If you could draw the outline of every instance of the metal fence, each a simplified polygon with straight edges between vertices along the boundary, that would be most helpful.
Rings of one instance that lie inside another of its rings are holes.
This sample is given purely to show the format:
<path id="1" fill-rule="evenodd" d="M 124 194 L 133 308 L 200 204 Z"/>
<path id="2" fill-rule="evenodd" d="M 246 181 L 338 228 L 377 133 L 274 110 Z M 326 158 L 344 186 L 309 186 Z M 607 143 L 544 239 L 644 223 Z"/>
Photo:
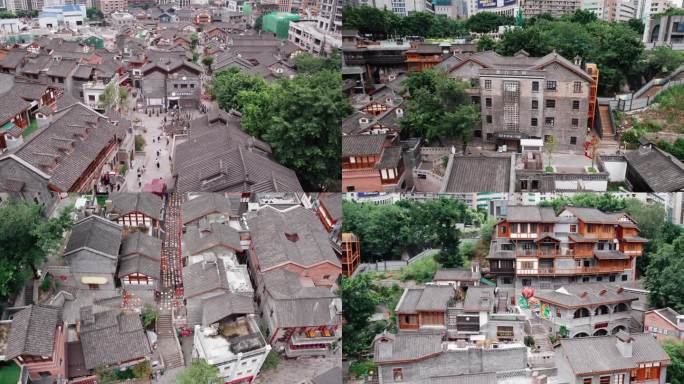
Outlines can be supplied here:
<path id="1" fill-rule="evenodd" d="M 644 98 L 635 98 L 633 96 L 644 92 L 638 91 L 632 94 L 632 98 L 628 99 L 623 99 L 613 100 L 609 103 L 613 109 L 616 109 L 621 111 L 628 112 L 645 108 L 652 104 L 655 100 L 658 94 L 673 86 L 680 85 L 684 85 L 684 80 L 673 80 L 664 84 L 657 94 L 652 96 L 648 96 Z M 652 84 L 648 86 L 653 86 Z"/>

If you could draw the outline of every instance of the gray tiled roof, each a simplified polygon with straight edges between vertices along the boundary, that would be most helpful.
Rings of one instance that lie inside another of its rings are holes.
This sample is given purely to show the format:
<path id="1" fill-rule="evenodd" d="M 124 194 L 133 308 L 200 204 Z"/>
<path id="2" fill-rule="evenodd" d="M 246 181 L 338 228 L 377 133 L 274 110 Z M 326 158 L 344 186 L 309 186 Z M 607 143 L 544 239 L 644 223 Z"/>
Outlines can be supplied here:
<path id="1" fill-rule="evenodd" d="M 183 270 L 184 293 L 186 298 L 191 298 L 206 293 L 214 291 L 228 291 L 229 287 L 224 263 L 220 260 L 211 262 L 201 262 L 186 266 Z"/>
<path id="2" fill-rule="evenodd" d="M 622 371 L 637 368 L 640 363 L 660 362 L 669 364 L 670 358 L 657 341 L 651 334 L 632 334 L 632 357 L 624 357 L 617 348 L 617 336 L 605 336 L 565 339 L 561 339 L 560 346 L 564 353 L 571 368 L 575 375 L 591 374 L 595 372 L 603 372 Z"/>
<path id="3" fill-rule="evenodd" d="M 42 305 L 33 305 L 21 310 L 14 314 L 7 342 L 5 359 L 10 360 L 21 355 L 42 356 L 51 356 L 53 352 L 55 329 L 60 321 L 60 309 L 57 307 Z"/>
<path id="4" fill-rule="evenodd" d="M 160 220 L 162 207 L 163 203 L 161 198 L 154 194 L 146 192 L 140 193 L 113 193 L 108 197 L 112 202 L 112 207 L 110 212 L 121 216 L 136 212 L 141 213 L 156 220 Z"/>
<path id="5" fill-rule="evenodd" d="M 438 334 L 424 334 L 401 333 L 397 334 L 387 334 L 377 335 L 373 343 L 374 351 L 374 361 L 377 363 L 396 361 L 414 360 L 438 354 L 442 352 L 442 336 Z"/>
<path id="6" fill-rule="evenodd" d="M 200 231 L 197 229 L 189 229 L 183 236 L 183 241 L 184 247 L 183 251 L 184 255 L 197 255 L 209 249 L 219 246 L 228 247 L 238 252 L 242 251 L 242 247 L 240 241 L 240 235 L 238 231 L 227 224 L 217 223 L 211 223 L 208 231 Z"/>
<path id="7" fill-rule="evenodd" d="M 511 158 L 508 156 L 504 157 L 498 156 L 454 156 L 452 160 L 453 164 L 445 185 L 444 192 L 509 192 L 511 176 Z"/>
<path id="8" fill-rule="evenodd" d="M 117 224 L 102 218 L 96 215 L 91 215 L 75 223 L 72 228 L 67 244 L 64 251 L 65 256 L 77 251 L 84 249 L 89 249 L 112 258 L 118 258 L 122 235 L 122 228 Z"/>
<path id="9" fill-rule="evenodd" d="M 23 99 L 17 94 L 11 90 L 11 91 L 7 93 L 0 96 L 0 124 L 3 124 L 9 121 L 16 115 L 27 110 L 30 106 L 30 103 Z"/>
<path id="10" fill-rule="evenodd" d="M 207 326 L 212 324 L 232 315 L 242 315 L 255 313 L 255 306 L 252 294 L 240 293 L 226 292 L 202 300 L 201 309 L 202 307 L 202 325 Z"/>
<path id="11" fill-rule="evenodd" d="M 669 321 L 674 325 L 677 326 L 677 317 L 681 315 L 670 307 L 665 307 L 667 308 L 656 309 L 652 311 L 655 312 Z"/>
<path id="12" fill-rule="evenodd" d="M 343 216 L 342 207 L 342 195 L 339 193 L 321 193 L 318 197 L 322 204 L 323 204 L 334 220 L 341 220 Z"/>
<path id="13" fill-rule="evenodd" d="M 343 384 L 342 380 L 343 374 L 341 367 L 334 367 L 320 374 L 312 379 L 312 384 Z"/>
<path id="14" fill-rule="evenodd" d="M 126 313 L 119 310 L 112 310 L 93 314 L 93 322 L 88 322 L 81 319 L 81 327 L 80 336 L 84 354 L 86 369 L 92 369 L 102 366 L 115 364 L 148 356 L 152 353 L 139 316 L 135 313 Z"/>
<path id="15" fill-rule="evenodd" d="M 206 193 L 187 201 L 182 204 L 182 215 L 183 223 L 186 224 L 190 222 L 201 218 L 210 214 L 221 214 L 228 215 L 235 218 L 241 214 L 241 205 L 239 196 L 233 195 L 226 196 L 218 193 Z"/>
<path id="16" fill-rule="evenodd" d="M 517 205 L 512 205 L 507 207 L 506 217 L 507 221 L 516 223 L 529 222 L 533 222 L 552 223 L 557 222 L 557 218 L 552 207 L 525 206 Z"/>
<path id="17" fill-rule="evenodd" d="M 495 372 L 491 372 L 489 373 L 479 373 L 459 375 L 454 375 L 437 377 L 433 377 L 428 380 L 425 384 L 497 384 L 497 376 Z"/>
<path id="18" fill-rule="evenodd" d="M 463 306 L 465 312 L 470 312 L 491 311 L 495 304 L 495 289 L 492 287 L 469 287 L 466 293 Z"/>
<path id="19" fill-rule="evenodd" d="M 451 286 L 427 286 L 418 288 L 407 288 L 404 295 L 397 305 L 396 312 L 401 313 L 416 313 L 420 311 L 446 311 L 447 303 L 455 296 L 455 289 Z"/>
<path id="20" fill-rule="evenodd" d="M 679 191 L 684 189 L 684 165 L 672 155 L 664 152 L 655 147 L 648 151 L 638 149 L 625 154 L 628 163 L 639 175 L 654 192 L 670 192 Z M 636 191 L 639 192 L 651 192 L 649 191 Z"/>
<path id="21" fill-rule="evenodd" d="M 40 100 L 43 95 L 48 88 L 49 87 L 45 84 L 37 82 L 20 81 L 22 82 L 16 81 L 10 92 L 20 97 L 25 100 L 37 101 Z"/>
<path id="22" fill-rule="evenodd" d="M 76 60 L 70 59 L 62 59 L 60 60 L 56 60 L 50 63 L 49 67 L 46 73 L 48 76 L 52 76 L 66 78 L 75 67 L 77 63 Z"/>
<path id="23" fill-rule="evenodd" d="M 194 134 L 192 125 L 188 141 L 177 145 L 174 161 L 174 172 L 177 177 L 176 188 L 178 192 L 201 192 L 278 191 L 302 191 L 295 172 L 275 162 L 270 155 L 270 147 L 245 133 L 235 124 L 212 124 L 209 129 L 203 129 L 198 135 Z"/>
<path id="24" fill-rule="evenodd" d="M 542 301 L 548 301 L 566 307 L 573 307 L 592 306 L 610 303 L 627 302 L 636 301 L 638 297 L 616 286 L 604 283 L 584 283 L 580 284 L 567 284 L 556 290 L 541 290 L 534 295 Z"/>
<path id="25" fill-rule="evenodd" d="M 64 191 L 69 191 L 94 161 L 99 153 L 112 142 L 115 136 L 121 138 L 124 134 L 123 127 L 111 124 L 100 114 L 82 104 L 74 104 L 56 113 L 53 117 L 53 121 L 45 128 L 34 133 L 29 140 L 16 150 L 14 154 L 50 176 L 50 184 Z M 70 148 L 68 152 L 63 151 L 65 147 Z"/>
<path id="26" fill-rule="evenodd" d="M 118 275 L 120 277 L 133 273 L 140 273 L 158 279 L 160 276 L 160 265 L 162 244 L 161 240 L 147 235 L 141 232 L 135 232 L 125 237 L 122 243 Z"/>
<path id="27" fill-rule="evenodd" d="M 391 147 L 386 147 L 382 152 L 380 159 L 375 166 L 376 169 L 391 168 L 395 168 L 399 167 L 402 157 L 402 146 L 393 146 Z"/>
<path id="28" fill-rule="evenodd" d="M 341 265 L 330 245 L 329 239 L 318 217 L 311 211 L 299 206 L 282 212 L 270 206 L 267 206 L 257 211 L 256 215 L 248 220 L 248 225 L 250 229 L 252 246 L 259 261 L 260 270 L 264 271 L 282 264 L 291 262 L 306 267 L 323 262 L 329 262 L 336 266 Z M 288 239 L 285 234 L 291 234 L 297 236 L 294 241 Z"/>
<path id="29" fill-rule="evenodd" d="M 617 218 L 613 215 L 605 213 L 595 208 L 576 207 L 570 206 L 564 207 L 576 216 L 580 220 L 586 223 L 603 224 L 618 224 Z"/>
<path id="30" fill-rule="evenodd" d="M 433 281 L 479 281 L 481 275 L 479 272 L 475 273 L 469 268 L 439 268 L 433 277 Z"/>
<path id="31" fill-rule="evenodd" d="M 386 137 L 384 134 L 375 134 L 371 135 L 346 135 L 342 136 L 342 156 L 377 155 L 381 153 Z"/>
<path id="32" fill-rule="evenodd" d="M 335 300 L 339 300 L 330 289 L 312 286 L 302 286 L 297 273 L 282 269 L 276 269 L 262 274 L 264 287 L 272 299 L 275 320 L 278 327 L 314 326 L 336 324 L 340 321 L 339 317 L 331 308 Z"/>
<path id="33" fill-rule="evenodd" d="M 5 56 L 0 62 L 0 67 L 8 69 L 14 69 L 20 65 L 27 53 L 26 49 L 12 49 L 7 52 Z"/>

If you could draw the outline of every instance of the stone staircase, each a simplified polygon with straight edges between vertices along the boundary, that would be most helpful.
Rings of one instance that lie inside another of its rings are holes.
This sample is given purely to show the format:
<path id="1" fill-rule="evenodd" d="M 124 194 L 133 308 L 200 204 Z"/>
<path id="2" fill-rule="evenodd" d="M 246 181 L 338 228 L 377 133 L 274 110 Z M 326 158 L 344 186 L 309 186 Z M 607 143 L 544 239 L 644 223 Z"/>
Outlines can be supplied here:
<path id="1" fill-rule="evenodd" d="M 609 107 L 608 105 L 599 105 L 599 111 L 601 122 L 601 126 L 604 138 L 611 138 L 614 134 L 614 130 L 611 123 Z"/>
<path id="2" fill-rule="evenodd" d="M 179 343 L 175 335 L 175 330 L 172 323 L 172 314 L 167 311 L 163 311 L 159 316 L 156 322 L 156 328 L 158 336 L 157 345 L 164 362 L 165 368 L 170 369 L 183 366 L 183 358 Z"/>

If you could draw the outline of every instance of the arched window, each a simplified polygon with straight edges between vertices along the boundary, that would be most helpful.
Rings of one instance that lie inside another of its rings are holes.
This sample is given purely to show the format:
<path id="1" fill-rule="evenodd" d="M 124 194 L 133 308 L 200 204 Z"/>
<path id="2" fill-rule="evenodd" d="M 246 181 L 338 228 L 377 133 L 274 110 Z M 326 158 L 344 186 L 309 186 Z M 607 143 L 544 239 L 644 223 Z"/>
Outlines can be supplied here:
<path id="1" fill-rule="evenodd" d="M 626 331 L 626 328 L 624 326 L 620 325 L 617 325 L 610 333 L 614 335 L 621 331 Z"/>
<path id="2" fill-rule="evenodd" d="M 574 338 L 579 338 L 586 337 L 590 336 L 586 333 L 582 332 L 579 333 L 574 336 Z"/>
<path id="3" fill-rule="evenodd" d="M 608 331 L 605 329 L 599 329 L 594 332 L 593 336 L 604 336 L 608 334 Z"/>
<path id="4" fill-rule="evenodd" d="M 590 315 L 590 313 L 588 309 L 586 308 L 578 308 L 574 313 L 573 318 L 580 318 L 589 317 Z"/>
<path id="5" fill-rule="evenodd" d="M 602 315 L 609 314 L 609 309 L 606 305 L 602 305 L 598 307 L 597 307 L 595 311 L 595 315 Z"/>
<path id="6" fill-rule="evenodd" d="M 620 303 L 615 306 L 614 313 L 623 312 L 628 311 L 629 308 L 628 308 L 627 304 L 623 303 Z"/>

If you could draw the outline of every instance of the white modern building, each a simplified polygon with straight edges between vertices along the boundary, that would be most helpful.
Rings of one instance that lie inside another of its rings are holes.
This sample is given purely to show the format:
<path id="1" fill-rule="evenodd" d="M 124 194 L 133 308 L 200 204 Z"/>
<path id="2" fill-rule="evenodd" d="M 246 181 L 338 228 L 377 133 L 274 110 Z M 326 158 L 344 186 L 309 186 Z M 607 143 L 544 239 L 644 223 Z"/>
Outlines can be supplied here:
<path id="1" fill-rule="evenodd" d="M 521 0 L 468 0 L 467 7 L 468 5 L 468 17 L 472 16 L 480 12 L 489 12 L 507 16 L 513 17 L 519 12 Z"/>
<path id="2" fill-rule="evenodd" d="M 271 346 L 266 343 L 255 319 L 255 315 L 246 315 L 231 321 L 220 322 L 207 326 L 196 325 L 194 335 L 193 358 L 205 359 L 209 364 L 216 366 L 219 370 L 219 374 L 224 383 L 249 383 L 257 376 L 266 357 L 271 350 Z"/>
<path id="3" fill-rule="evenodd" d="M 434 13 L 434 7 L 430 0 L 360 0 L 358 4 L 372 6 L 379 9 L 388 9 L 401 16 L 406 16 L 410 13 L 417 12 L 427 12 Z"/>
<path id="4" fill-rule="evenodd" d="M 78 30 L 84 26 L 84 21 L 86 18 L 86 7 L 83 5 L 59 5 L 61 6 L 45 7 L 39 14 L 38 18 L 40 27 L 46 29 L 53 30 L 57 30 L 63 27 L 74 30 Z"/>
<path id="5" fill-rule="evenodd" d="M 342 48 L 341 34 L 335 34 L 323 29 L 319 28 L 319 23 L 316 21 L 298 21 L 289 23 L 288 40 L 293 43 L 302 50 L 310 53 L 319 55 L 325 52 L 330 52 L 335 48 Z"/>
<path id="6" fill-rule="evenodd" d="M 637 17 L 637 5 L 631 0 L 584 0 L 582 4 L 583 9 L 595 13 L 598 19 L 608 21 L 626 21 Z"/>

